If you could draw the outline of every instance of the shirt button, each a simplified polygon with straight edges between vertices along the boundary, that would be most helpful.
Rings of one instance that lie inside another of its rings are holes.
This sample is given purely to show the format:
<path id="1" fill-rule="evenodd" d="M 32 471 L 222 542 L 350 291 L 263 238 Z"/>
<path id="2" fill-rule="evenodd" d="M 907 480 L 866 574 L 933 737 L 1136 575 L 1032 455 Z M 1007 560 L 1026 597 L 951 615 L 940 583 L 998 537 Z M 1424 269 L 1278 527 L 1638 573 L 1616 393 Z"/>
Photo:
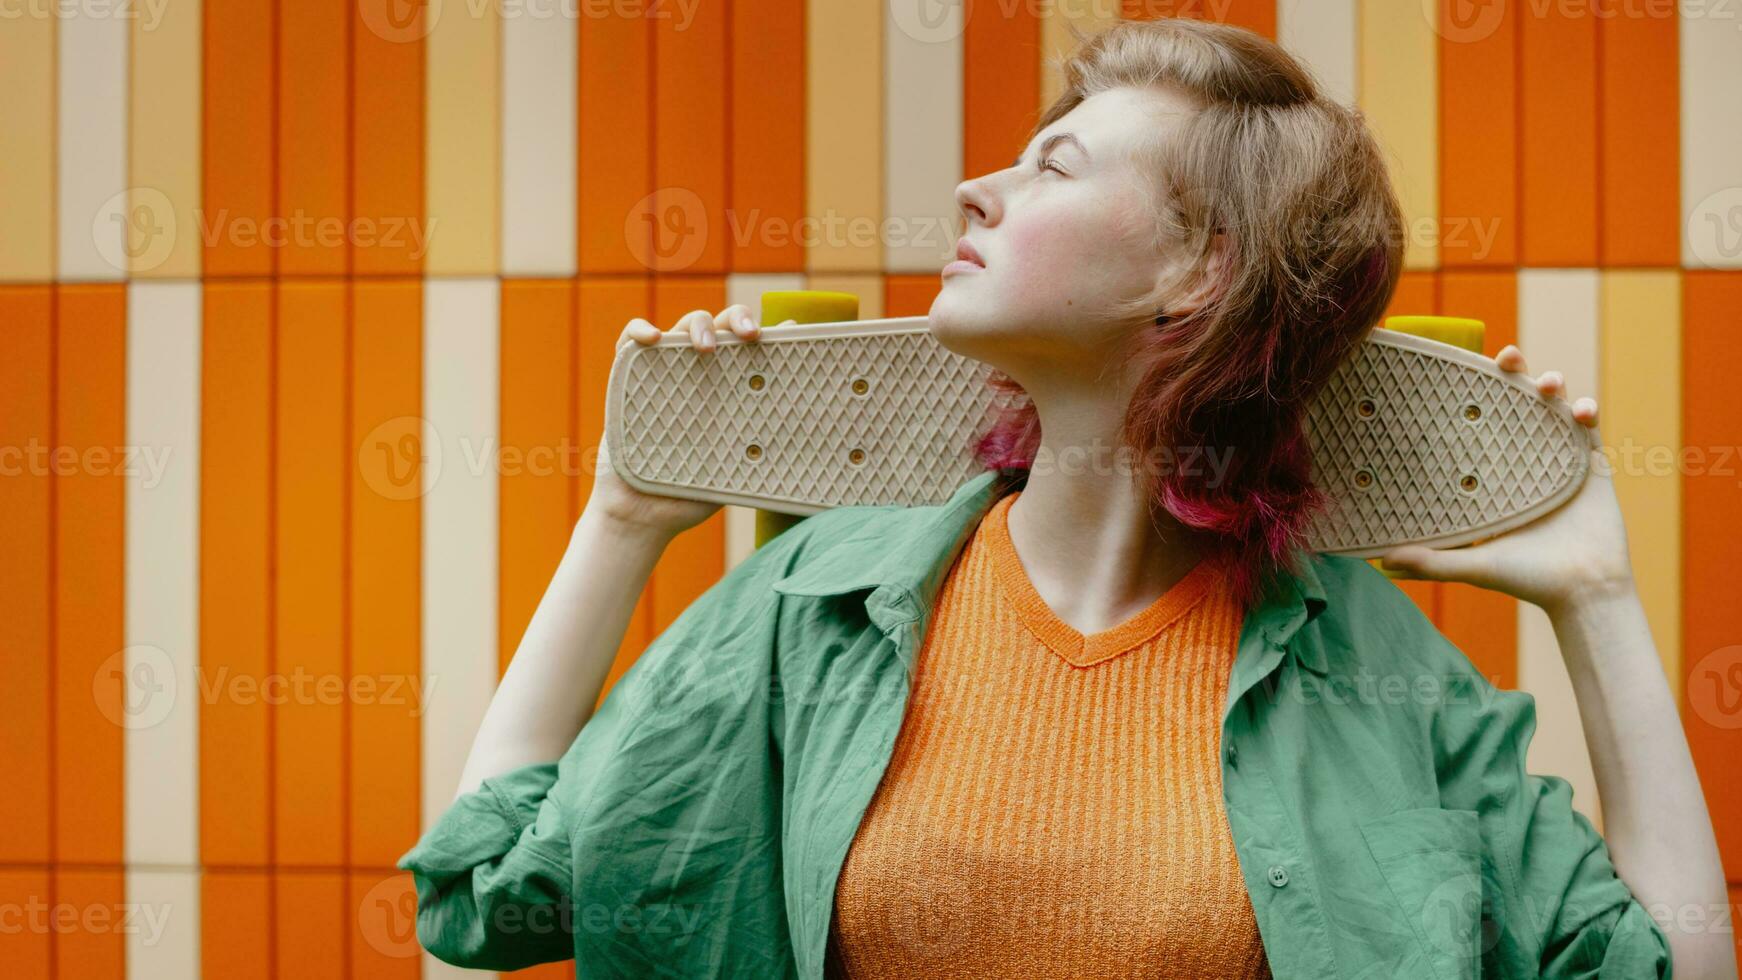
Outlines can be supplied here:
<path id="1" fill-rule="evenodd" d="M 1237 749 L 1232 745 L 1225 747 L 1224 754 L 1226 763 L 1231 769 L 1237 766 Z"/>
<path id="2" fill-rule="evenodd" d="M 1268 870 L 1269 881 L 1275 887 L 1281 888 L 1287 884 L 1288 880 L 1288 875 L 1286 869 L 1281 865 L 1272 865 Z"/>

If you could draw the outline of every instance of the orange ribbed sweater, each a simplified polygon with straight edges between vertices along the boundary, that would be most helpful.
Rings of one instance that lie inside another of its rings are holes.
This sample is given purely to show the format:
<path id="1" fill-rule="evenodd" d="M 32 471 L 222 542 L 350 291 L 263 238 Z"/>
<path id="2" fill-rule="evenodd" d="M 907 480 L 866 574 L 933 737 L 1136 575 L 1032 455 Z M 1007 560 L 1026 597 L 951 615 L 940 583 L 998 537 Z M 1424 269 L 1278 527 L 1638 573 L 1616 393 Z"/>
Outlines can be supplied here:
<path id="1" fill-rule="evenodd" d="M 828 976 L 863 980 L 891 977 L 1269 977 L 1269 971 L 1223 809 L 1219 748 L 1221 711 L 1242 622 L 1214 562 L 1202 562 L 1144 611 L 1111 629 L 1085 636 L 1057 617 L 1032 586 L 1011 543 L 1006 516 L 1020 490 L 997 501 L 966 544 L 943 583 L 917 663 L 914 686 L 892 756 L 841 868 L 828 944 Z"/>

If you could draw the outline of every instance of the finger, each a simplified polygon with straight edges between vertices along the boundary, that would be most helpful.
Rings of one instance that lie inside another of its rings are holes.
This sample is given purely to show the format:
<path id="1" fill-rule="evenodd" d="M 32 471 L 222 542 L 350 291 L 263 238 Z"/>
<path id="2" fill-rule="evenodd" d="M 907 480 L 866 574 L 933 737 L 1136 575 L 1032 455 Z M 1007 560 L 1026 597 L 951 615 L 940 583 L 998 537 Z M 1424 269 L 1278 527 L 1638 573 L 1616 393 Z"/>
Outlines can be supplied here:
<path id="1" fill-rule="evenodd" d="M 1526 371 L 1527 365 L 1521 350 L 1516 345 L 1508 344 L 1496 355 L 1496 364 L 1503 370 L 1521 373 Z"/>
<path id="2" fill-rule="evenodd" d="M 1479 583 L 1486 579 L 1485 558 L 1477 548 L 1434 549 L 1419 545 L 1409 545 L 1392 549 L 1381 556 L 1382 568 L 1413 578 L 1437 581 L 1461 581 Z"/>
<path id="3" fill-rule="evenodd" d="M 716 347 L 713 329 L 713 316 L 707 310 L 697 309 L 690 312 L 680 319 L 675 329 L 685 332 L 689 335 L 692 346 L 699 350 L 710 351 Z"/>
<path id="4" fill-rule="evenodd" d="M 742 304 L 734 304 L 721 311 L 715 318 L 714 323 L 716 330 L 729 330 L 741 340 L 753 340 L 759 333 L 760 329 L 751 315 L 748 307 Z"/>
<path id="5" fill-rule="evenodd" d="M 663 333 L 655 325 L 643 318 L 632 318 L 625 327 L 618 339 L 617 348 L 621 348 L 625 343 L 634 342 L 646 345 L 657 343 Z"/>

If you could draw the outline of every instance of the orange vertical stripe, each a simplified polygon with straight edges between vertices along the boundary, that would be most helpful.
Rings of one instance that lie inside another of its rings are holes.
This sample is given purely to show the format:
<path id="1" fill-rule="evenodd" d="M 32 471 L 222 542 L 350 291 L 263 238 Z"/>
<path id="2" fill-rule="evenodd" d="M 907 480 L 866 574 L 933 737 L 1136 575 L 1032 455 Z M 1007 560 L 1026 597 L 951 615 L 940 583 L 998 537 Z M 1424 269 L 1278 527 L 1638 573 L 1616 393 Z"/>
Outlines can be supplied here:
<path id="1" fill-rule="evenodd" d="M 414 881 L 409 873 L 387 874 L 376 872 L 352 872 L 348 877 L 348 907 L 357 911 L 350 919 L 352 957 L 349 977 L 353 980 L 418 980 L 421 974 L 420 947 L 416 934 L 416 897 Z M 572 978 L 575 972 L 570 968 L 567 974 Z"/>
<path id="2" fill-rule="evenodd" d="M 7 353 L 0 361 L 0 512 L 7 516 L 0 524 L 0 648 L 10 652 L 7 683 L 0 686 L 0 743 L 8 746 L 8 779 L 14 790 L 11 804 L 0 809 L 0 862 L 40 864 L 49 861 L 52 793 L 50 707 L 52 693 L 51 568 L 53 479 L 49 452 L 55 441 L 53 296 L 48 286 L 0 287 L 0 345 Z M 46 893 L 47 877 L 22 874 L 0 876 L 0 902 L 20 908 L 30 893 Z M 0 953 L 0 967 L 29 962 L 36 952 Z M 26 933 L 15 933 L 6 943 L 20 942 L 46 956 L 47 942 L 29 943 Z M 27 976 L 28 972 L 0 969 L 6 975 Z"/>
<path id="3" fill-rule="evenodd" d="M 1439 0 L 1440 216 L 1441 266 L 1510 266 L 1516 264 L 1518 251 L 1518 87 L 1517 70 L 1519 6 L 1503 7 L 1504 13 L 1490 22 L 1486 17 L 1465 21 L 1461 0 Z"/>
<path id="4" fill-rule="evenodd" d="M 354 867 L 390 868 L 419 835 L 421 718 L 428 690 L 420 687 L 422 425 L 422 283 L 416 279 L 357 281 L 352 289 L 353 359 L 349 451 L 351 508 L 350 670 L 356 685 L 351 704 L 349 813 L 350 857 Z"/>
<path id="5" fill-rule="evenodd" d="M 500 332 L 499 609 L 499 670 L 505 670 L 566 548 L 571 527 L 570 504 L 574 415 L 572 408 L 574 285 L 573 280 L 506 280 L 502 283 Z"/>
<path id="6" fill-rule="evenodd" d="M 299 871 L 280 869 L 273 876 L 274 902 L 278 912 L 274 925 L 278 934 L 274 963 L 275 977 L 302 980 L 340 980 L 345 977 L 348 954 L 346 943 L 354 928 L 355 914 L 347 900 L 346 880 L 337 873 Z"/>
<path id="7" fill-rule="evenodd" d="M 202 210 L 197 227 L 180 233 L 201 235 L 204 275 L 208 278 L 272 274 L 276 253 L 262 241 L 262 231 L 272 213 L 276 179 L 274 140 L 275 78 L 273 72 L 275 44 L 274 0 L 236 0 L 203 4 L 202 153 Z"/>
<path id="8" fill-rule="evenodd" d="M 264 873 L 214 870 L 208 858 L 201 882 L 201 976 L 229 980 L 264 980 L 271 976 L 272 961 L 269 940 L 273 932 L 272 906 L 270 882 Z"/>
<path id="9" fill-rule="evenodd" d="M 277 93 L 277 212 L 282 223 L 279 273 L 290 276 L 340 274 L 348 272 L 351 210 L 349 197 L 350 153 L 349 47 L 353 5 L 337 0 L 282 0 L 277 6 L 279 29 Z"/>
<path id="10" fill-rule="evenodd" d="M 964 53 L 963 101 L 964 174 L 971 178 L 1007 168 L 1020 155 L 1039 115 L 1037 104 L 1041 81 L 1040 22 L 1032 5 L 1020 4 L 1006 12 L 997 0 L 969 0 L 963 37 Z"/>
<path id="11" fill-rule="evenodd" d="M 119 450 L 125 445 L 125 291 L 120 284 L 58 286 L 55 342 L 56 444 L 78 455 L 60 459 L 54 481 L 54 802 L 54 858 L 61 862 L 117 864 L 123 859 L 123 738 L 126 707 L 123 696 L 123 603 L 124 487 Z"/>
<path id="12" fill-rule="evenodd" d="M 1434 271 L 1406 270 L 1401 273 L 1399 284 L 1383 316 L 1404 315 L 1434 315 L 1439 313 L 1438 276 Z M 1438 621 L 1439 582 L 1398 578 L 1391 580 L 1410 597 L 1426 615 Z"/>
<path id="13" fill-rule="evenodd" d="M 1520 41 L 1523 59 L 1520 120 L 1522 198 L 1520 202 L 1521 231 L 1520 264 L 1532 266 L 1586 266 L 1595 265 L 1599 199 L 1597 191 L 1596 19 L 1583 8 L 1571 10 L 1553 4 L 1521 12 Z"/>
<path id="14" fill-rule="evenodd" d="M 691 603 L 725 572 L 725 514 L 718 512 L 699 525 L 677 536 L 668 546 L 653 574 L 653 635 L 657 636 Z M 654 286 L 654 321 L 665 329 L 691 310 L 702 309 L 716 312 L 725 307 L 725 282 L 718 278 L 655 279 Z"/>
<path id="15" fill-rule="evenodd" d="M 589 498 L 595 475 L 598 448 L 602 440 L 606 391 L 616 338 L 631 318 L 654 316 L 651 282 L 644 277 L 581 280 L 576 290 L 577 312 L 576 371 L 576 432 L 581 451 L 581 468 L 576 480 L 573 512 L 577 520 Z M 618 677 L 652 640 L 652 588 L 641 594 L 597 703 L 602 703 Z"/>
<path id="16" fill-rule="evenodd" d="M 805 214 L 804 88 L 805 25 L 803 0 L 741 0 L 731 5 L 729 104 L 730 157 L 728 161 L 729 181 L 725 227 L 719 230 L 728 243 L 730 270 L 742 272 L 801 271 L 805 257 L 799 223 Z"/>
<path id="17" fill-rule="evenodd" d="M 423 4 L 406 4 L 398 0 L 356 0 L 351 30 L 354 43 L 351 127 L 354 152 L 351 175 L 356 231 L 352 252 L 356 275 L 420 275 L 432 228 L 424 216 L 424 35 L 428 14 Z"/>
<path id="18" fill-rule="evenodd" d="M 1736 516 L 1742 512 L 1742 480 L 1736 446 L 1742 445 L 1742 394 L 1734 382 L 1742 367 L 1742 337 L 1735 328 L 1736 309 L 1742 308 L 1742 272 L 1691 270 L 1683 274 L 1683 446 L 1683 542 L 1685 727 L 1715 826 L 1723 863 L 1730 881 L 1742 883 L 1742 782 L 1733 778 L 1736 758 L 1742 757 L 1742 653 L 1738 646 L 1742 625 L 1731 568 L 1742 547 Z"/>
<path id="19" fill-rule="evenodd" d="M 673 18 L 655 19 L 655 199 L 652 212 L 654 269 L 668 272 L 721 273 L 727 271 L 726 258 L 730 232 L 725 222 L 727 156 L 732 142 L 727 115 L 728 57 L 726 4 L 695 4 L 692 20 L 681 28 Z"/>
<path id="20" fill-rule="evenodd" d="M 1247 28 L 1273 40 L 1276 35 L 1276 0 L 1122 0 L 1122 20 L 1152 20 L 1167 17 L 1183 17 L 1195 19 L 1214 20 Z"/>
<path id="21" fill-rule="evenodd" d="M 941 278 L 936 275 L 889 275 L 885 280 L 884 317 L 926 316 L 941 287 Z"/>
<path id="22" fill-rule="evenodd" d="M 1517 600 L 1507 594 L 1456 582 L 1440 584 L 1440 613 L 1437 626 L 1469 657 L 1479 670 L 1498 687 L 1513 689 L 1518 685 L 1518 659 Z M 1441 311 L 1444 315 L 1479 318 L 1485 323 L 1483 353 L 1492 357 L 1505 345 L 1517 343 L 1517 272 L 1510 270 L 1441 272 Z"/>
<path id="23" fill-rule="evenodd" d="M 583 16 L 579 22 L 578 121 L 578 260 L 580 272 L 644 272 L 651 268 L 651 228 L 636 206 L 657 186 L 653 183 L 651 105 L 652 26 L 647 18 Z"/>
<path id="24" fill-rule="evenodd" d="M 275 375 L 274 651 L 271 677 L 282 693 L 270 700 L 274 751 L 274 863 L 281 866 L 331 866 L 343 863 L 345 817 L 342 806 L 345 706 L 340 685 L 345 681 L 346 509 L 350 459 L 347 417 L 347 286 L 340 282 L 304 281 L 281 283 L 277 295 L 278 324 Z M 277 911 L 286 937 L 307 926 L 290 922 L 308 911 L 283 905 Z"/>
<path id="25" fill-rule="evenodd" d="M 1674 16 L 1598 17 L 1600 141 L 1600 253 L 1603 266 L 1678 266 L 1680 261 L 1682 219 L 1680 197 L 1680 100 L 1678 18 Z"/>
<path id="26" fill-rule="evenodd" d="M 0 975 L 11 977 L 44 978 L 51 976 L 51 933 L 41 929 L 20 929 L 14 928 L 0 945 Z M 9 908 L 23 909 L 33 903 L 42 904 L 51 902 L 51 875 L 45 870 L 0 869 L 0 900 Z"/>
<path id="27" fill-rule="evenodd" d="M 117 925 L 127 912 L 124 875 L 118 868 L 101 870 L 68 869 L 64 867 L 56 870 L 54 877 L 54 905 L 77 910 L 79 924 L 69 927 L 57 916 L 55 921 L 62 924 L 54 926 L 54 975 L 58 977 L 101 980 L 123 980 L 126 973 L 125 943 L 127 936 Z M 101 920 L 86 917 L 107 916 L 108 927 L 90 928 L 81 923 Z M 136 911 L 132 917 L 136 923 L 140 917 Z"/>
<path id="28" fill-rule="evenodd" d="M 200 853 L 205 866 L 264 866 L 270 859 L 270 765 L 268 708 L 259 697 L 240 695 L 259 691 L 270 670 L 271 578 L 271 408 L 273 292 L 269 282 L 207 282 L 203 291 L 200 511 L 200 683 L 205 692 L 200 701 Z M 233 913 L 230 907 L 205 902 L 207 920 L 217 924 Z M 206 950 L 212 952 L 213 931 L 206 930 Z"/>

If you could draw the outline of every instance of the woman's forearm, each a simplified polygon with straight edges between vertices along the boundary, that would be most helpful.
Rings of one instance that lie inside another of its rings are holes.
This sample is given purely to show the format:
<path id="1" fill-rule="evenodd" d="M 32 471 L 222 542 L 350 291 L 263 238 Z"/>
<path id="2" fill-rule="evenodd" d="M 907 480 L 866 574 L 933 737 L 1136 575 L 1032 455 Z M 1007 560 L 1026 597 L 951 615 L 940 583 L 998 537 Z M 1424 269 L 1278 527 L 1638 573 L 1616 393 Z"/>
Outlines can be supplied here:
<path id="1" fill-rule="evenodd" d="M 589 508 L 575 526 L 566 550 L 487 709 L 465 764 L 457 795 L 478 789 L 483 779 L 533 762 L 554 761 L 567 749 L 591 715 L 640 595 L 670 537 L 611 519 L 602 512 Z"/>
<path id="2" fill-rule="evenodd" d="M 1604 835 L 1616 872 L 1669 935 L 1676 977 L 1736 977 L 1724 879 L 1712 824 L 1678 712 L 1636 591 L 1629 583 L 1609 591 L 1587 595 L 1549 613 L 1570 675 L 1590 753 L 1604 818 Z"/>

